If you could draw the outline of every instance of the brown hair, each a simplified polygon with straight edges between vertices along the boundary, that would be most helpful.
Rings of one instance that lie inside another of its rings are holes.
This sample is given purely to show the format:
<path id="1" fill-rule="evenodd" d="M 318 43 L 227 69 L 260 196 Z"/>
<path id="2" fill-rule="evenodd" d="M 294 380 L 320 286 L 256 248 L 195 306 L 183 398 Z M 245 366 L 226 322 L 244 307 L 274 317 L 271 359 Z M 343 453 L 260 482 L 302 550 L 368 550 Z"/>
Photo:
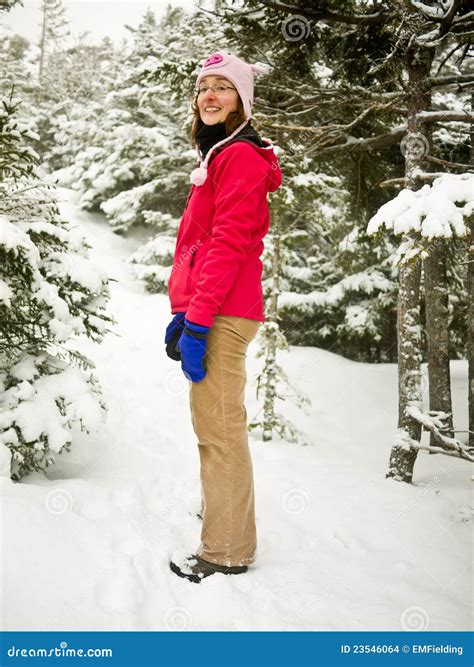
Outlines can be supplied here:
<path id="1" fill-rule="evenodd" d="M 225 120 L 225 128 L 227 137 L 245 121 L 245 116 L 242 102 L 240 96 L 238 96 L 237 107 L 237 111 L 229 112 Z M 191 129 L 191 140 L 194 148 L 196 142 L 196 135 L 198 131 L 204 123 L 201 119 L 197 103 L 197 95 L 194 96 L 192 103 L 192 107 L 193 117 Z"/>

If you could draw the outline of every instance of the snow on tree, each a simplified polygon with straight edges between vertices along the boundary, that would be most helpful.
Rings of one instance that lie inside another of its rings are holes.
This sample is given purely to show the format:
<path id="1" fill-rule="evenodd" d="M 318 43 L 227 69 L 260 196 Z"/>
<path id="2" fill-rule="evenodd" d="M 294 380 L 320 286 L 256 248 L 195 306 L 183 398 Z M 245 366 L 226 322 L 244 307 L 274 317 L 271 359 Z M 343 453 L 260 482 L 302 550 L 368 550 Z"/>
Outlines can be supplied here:
<path id="1" fill-rule="evenodd" d="M 425 184 L 420 190 L 404 189 L 392 200 L 383 205 L 369 223 L 367 232 L 371 235 L 381 231 L 383 227 L 401 236 L 403 240 L 396 257 L 397 264 L 404 266 L 411 266 L 420 259 L 428 256 L 437 240 L 468 236 L 468 229 L 465 222 L 474 215 L 474 175 L 467 173 L 462 175 L 444 174 L 434 180 L 432 185 Z M 450 416 L 447 412 L 430 410 L 428 414 L 423 413 L 421 398 L 419 364 L 419 360 L 417 366 L 407 368 L 405 376 L 400 378 L 400 383 L 407 396 L 403 409 L 407 416 L 423 427 L 430 431 L 436 444 L 422 445 L 419 438 L 413 437 L 413 432 L 402 423 L 397 433 L 394 443 L 394 450 L 414 451 L 425 449 L 431 452 L 442 453 L 474 461 L 474 450 L 459 440 L 449 436 L 447 422 Z M 419 339 L 420 335 L 420 323 L 407 311 L 407 325 Z"/>
<path id="2" fill-rule="evenodd" d="M 111 319 L 106 312 L 108 293 L 107 279 L 88 259 L 86 241 L 61 217 L 55 200 L 54 189 L 38 179 L 38 156 L 28 144 L 38 137 L 23 123 L 16 120 L 15 114 L 22 100 L 3 98 L 0 109 L 0 379 L 0 443 L 7 446 L 12 453 L 11 474 L 13 479 L 18 480 L 32 470 L 42 470 L 53 462 L 56 454 L 71 447 L 74 423 L 88 431 L 99 426 L 105 407 L 100 396 L 100 387 L 92 372 L 93 363 L 73 348 L 73 337 L 85 335 L 96 341 L 102 340 Z"/>
<path id="3" fill-rule="evenodd" d="M 6 91 L 10 89 L 14 86 L 16 93 L 23 92 L 28 86 L 30 74 L 27 69 L 26 64 L 26 60 L 30 46 L 28 40 L 22 36 L 15 33 L 10 35 L 4 35 L 0 43 L 0 89 Z"/>
<path id="4" fill-rule="evenodd" d="M 297 202 L 294 221 L 289 217 L 293 207 L 288 205 L 286 216 L 290 222 L 283 235 L 284 245 L 291 251 L 283 259 L 281 269 L 281 294 L 279 298 L 279 317 L 289 342 L 298 345 L 316 345 L 353 358 L 366 361 L 393 360 L 389 356 L 393 340 L 393 311 L 396 301 L 396 274 L 389 259 L 393 246 L 388 238 L 384 245 L 374 248 L 368 237 L 353 221 L 343 179 L 323 173 L 298 174 L 294 176 L 285 169 L 286 180 L 292 188 Z"/>
<path id="5" fill-rule="evenodd" d="M 121 61 L 116 74 L 103 95 L 100 107 L 96 107 L 88 121 L 89 135 L 83 134 L 84 142 L 75 155 L 72 164 L 66 165 L 58 174 L 61 183 L 71 185 L 81 192 L 80 205 L 88 210 L 103 210 L 114 230 L 125 232 L 132 224 L 141 224 L 153 218 L 152 214 L 158 211 L 172 215 L 177 211 L 185 195 L 189 174 L 195 155 L 182 133 L 179 125 L 180 109 L 175 102 L 171 103 L 171 92 L 166 84 L 156 79 L 161 66 L 160 54 L 166 50 L 167 32 L 157 25 L 152 12 L 147 12 L 137 30 L 132 30 L 134 41 L 121 55 Z M 68 130 L 69 137 L 73 134 L 74 126 Z"/>
<path id="6" fill-rule="evenodd" d="M 34 104 L 29 111 L 29 119 L 35 131 L 41 136 L 34 148 L 41 155 L 44 168 L 49 172 L 72 164 L 80 150 L 94 141 L 99 117 L 103 111 L 103 101 L 105 93 L 110 89 L 116 73 L 115 50 L 110 40 L 105 37 L 99 45 L 89 44 L 86 36 L 80 35 L 73 46 L 53 52 L 45 61 L 42 85 L 34 80 L 33 100 Z"/>
<path id="7" fill-rule="evenodd" d="M 283 135 L 306 138 L 304 156 L 344 173 L 348 184 L 352 181 L 345 165 L 351 166 L 355 177 L 347 189 L 357 195 L 354 210 L 360 222 L 360 197 L 366 196 L 366 221 L 382 203 L 381 187 L 397 187 L 402 184 L 414 191 L 437 176 L 426 172 L 427 163 L 440 164 L 446 169 L 458 169 L 461 164 L 431 154 L 430 130 L 439 123 L 471 123 L 474 117 L 466 109 L 450 108 L 433 108 L 431 94 L 471 85 L 473 75 L 460 69 L 466 58 L 473 19 L 465 2 L 459 1 L 434 8 L 421 2 L 381 4 L 376 8 L 358 2 L 336 13 L 328 6 L 304 7 L 304 17 L 311 30 L 304 31 L 304 39 L 280 39 L 279 49 L 267 50 L 269 62 L 281 71 L 281 80 L 267 89 L 265 106 L 269 111 L 268 126 L 279 128 Z M 401 428 L 409 429 L 411 440 L 418 441 L 421 434 L 420 424 L 405 411 L 410 398 L 419 397 L 422 332 L 421 323 L 421 260 L 399 265 L 398 322 L 398 347 L 400 411 Z M 449 276 L 444 255 L 439 263 L 432 252 L 424 261 L 431 278 L 425 283 L 425 299 L 430 308 L 427 330 L 430 380 L 432 385 L 444 375 L 449 377 L 448 337 L 449 301 L 445 291 L 431 290 L 435 275 L 441 276 L 443 285 Z M 263 0 L 264 9 L 256 19 L 252 12 L 226 10 L 225 15 L 246 28 L 240 33 L 242 40 L 263 35 L 280 18 L 293 14 L 294 8 L 274 0 Z M 405 457 L 401 449 L 398 464 L 390 465 L 393 476 L 410 482 L 416 451 Z M 444 328 L 443 336 L 435 336 L 431 315 L 435 305 L 437 313 L 446 313 L 437 326 Z M 334 64 L 327 76 L 321 76 L 320 62 L 326 64 L 329 53 Z M 405 158 L 404 178 L 398 176 L 402 167 L 398 145 L 403 138 L 402 152 Z M 443 403 L 449 403 L 449 395 L 443 391 L 436 397 Z M 304 82 L 296 88 L 292 82 L 297 72 Z M 442 357 L 444 363 L 436 365 L 433 360 Z M 454 149 L 445 142 L 446 151 Z M 298 65 L 288 67 L 290 60 Z M 416 233 L 409 233 L 406 242 Z M 463 326 L 463 318 L 456 321 Z"/>
<path id="8" fill-rule="evenodd" d="M 179 219 L 173 218 L 168 214 L 148 211 L 144 213 L 146 223 L 152 225 L 157 232 L 149 241 L 138 249 L 130 258 L 133 274 L 145 283 L 147 290 L 153 293 L 160 293 L 167 294 L 168 284 L 174 257 L 177 230 L 179 226 Z"/>
<path id="9" fill-rule="evenodd" d="M 310 404 L 309 398 L 302 392 L 296 383 L 291 381 L 278 360 L 278 352 L 289 351 L 288 343 L 280 325 L 281 314 L 279 304 L 281 285 L 285 278 L 285 271 L 290 272 L 290 265 L 299 276 L 305 269 L 297 264 L 299 259 L 292 246 L 295 239 L 304 237 L 304 231 L 285 227 L 287 217 L 282 214 L 294 197 L 294 190 L 289 184 L 283 183 L 281 187 L 270 196 L 270 210 L 271 224 L 269 233 L 264 242 L 262 285 L 265 303 L 266 321 L 261 327 L 257 337 L 258 350 L 256 357 L 264 359 L 264 364 L 256 379 L 257 398 L 262 397 L 262 406 L 249 425 L 249 430 L 261 428 L 263 441 L 272 440 L 276 434 L 292 442 L 308 445 L 308 437 L 277 408 L 281 401 L 291 400 L 297 407 L 306 411 Z"/>
<path id="10" fill-rule="evenodd" d="M 467 235 L 467 229 L 464 220 L 472 214 L 474 203 L 474 175 L 468 173 L 460 175 L 442 174 L 433 181 L 432 185 L 425 184 L 422 188 L 416 191 L 404 189 L 392 200 L 383 205 L 368 223 L 368 234 L 374 234 L 383 226 L 398 235 L 406 234 L 413 231 L 419 232 L 419 238 L 410 238 L 399 248 L 398 259 L 408 261 L 418 256 L 427 256 L 433 239 L 444 238 L 463 237 Z"/>

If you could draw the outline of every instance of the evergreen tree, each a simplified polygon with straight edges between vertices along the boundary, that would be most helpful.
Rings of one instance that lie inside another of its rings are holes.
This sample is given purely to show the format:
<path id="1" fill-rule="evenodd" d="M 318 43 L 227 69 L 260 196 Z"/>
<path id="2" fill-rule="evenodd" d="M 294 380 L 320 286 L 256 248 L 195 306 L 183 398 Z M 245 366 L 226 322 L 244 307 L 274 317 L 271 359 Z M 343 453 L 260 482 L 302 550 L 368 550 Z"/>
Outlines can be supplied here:
<path id="1" fill-rule="evenodd" d="M 403 239 L 398 252 L 397 260 L 401 267 L 400 273 L 399 334 L 399 346 L 404 348 L 399 351 L 399 384 L 400 398 L 399 429 L 391 452 L 389 476 L 410 482 L 416 453 L 422 448 L 434 453 L 442 453 L 472 461 L 474 457 L 474 451 L 469 444 L 453 437 L 449 412 L 434 408 L 431 402 L 428 414 L 423 411 L 421 392 L 421 326 L 419 289 L 422 259 L 427 257 L 434 247 L 442 246 L 453 237 L 468 237 L 470 233 L 468 225 L 474 209 L 474 175 L 468 173 L 460 175 L 443 174 L 430 185 L 426 184 L 418 190 L 405 189 L 394 199 L 384 205 L 369 223 L 369 233 L 376 233 L 383 226 L 396 232 Z M 421 426 L 431 432 L 430 445 L 421 445 Z M 410 150 L 410 160 L 414 160 Z"/>
<path id="2" fill-rule="evenodd" d="M 29 82 L 30 74 L 28 70 L 27 58 L 30 44 L 26 38 L 17 34 L 5 35 L 0 43 L 0 90 L 5 92 L 14 87 L 16 94 L 27 92 L 29 88 Z"/>
<path id="3" fill-rule="evenodd" d="M 138 279 L 143 281 L 149 292 L 167 294 L 168 284 L 174 257 L 176 238 L 180 220 L 167 214 L 163 214 L 157 211 L 146 211 L 144 214 L 146 223 L 152 225 L 157 232 L 149 241 L 138 249 L 130 258 L 133 273 Z"/>
<path id="4" fill-rule="evenodd" d="M 301 231 L 283 229 L 281 211 L 291 192 L 287 186 L 283 186 L 272 196 L 271 209 L 272 231 L 266 239 L 264 266 L 264 288 L 266 320 L 260 329 L 258 336 L 259 349 L 256 357 L 264 357 L 264 365 L 257 377 L 257 399 L 263 392 L 261 413 L 257 414 L 249 425 L 250 430 L 261 427 L 263 441 L 273 440 L 275 434 L 292 442 L 303 444 L 308 444 L 307 436 L 278 410 L 277 401 L 290 400 L 301 409 L 306 410 L 310 404 L 309 398 L 298 390 L 297 386 L 291 382 L 277 358 L 278 351 L 289 351 L 287 340 L 280 328 L 279 295 L 284 272 L 283 266 L 288 269 L 291 265 L 289 260 L 294 254 L 291 248 L 291 242 L 301 235 Z"/>
<path id="5" fill-rule="evenodd" d="M 156 221 L 156 212 L 173 216 L 182 204 L 188 185 L 188 177 L 193 165 L 190 148 L 180 126 L 181 120 L 180 110 L 167 84 L 158 80 L 157 73 L 161 66 L 160 54 L 166 50 L 170 37 L 166 32 L 175 28 L 164 23 L 157 27 L 152 13 L 148 11 L 137 30 L 133 31 L 134 43 L 123 56 L 121 65 L 100 108 L 92 108 L 88 119 L 89 135 L 83 135 L 84 145 L 76 154 L 73 166 L 60 172 L 61 183 L 74 185 L 81 193 L 80 204 L 90 210 L 103 210 L 116 231 L 125 231 L 130 225 Z M 172 225 L 169 232 L 173 233 Z"/>
<path id="6" fill-rule="evenodd" d="M 2 99 L 0 110 L 0 338 L 0 441 L 12 450 L 12 478 L 18 480 L 32 470 L 42 470 L 54 461 L 55 454 L 71 447 L 71 427 L 77 422 L 85 431 L 98 426 L 104 408 L 98 383 L 91 371 L 92 362 L 75 350 L 70 340 L 75 336 L 85 335 L 97 341 L 101 341 L 110 318 L 105 311 L 108 294 L 107 279 L 95 269 L 87 259 L 87 245 L 62 218 L 55 201 L 54 189 L 38 179 L 38 157 L 28 144 L 37 138 L 28 126 L 16 119 L 16 112 L 22 101 L 11 97 Z"/>
<path id="7" fill-rule="evenodd" d="M 83 148 L 94 141 L 100 117 L 103 111 L 103 98 L 112 86 L 117 67 L 115 63 L 116 54 L 112 42 L 106 38 L 98 45 L 88 44 L 86 35 L 82 35 L 74 46 L 57 51 L 46 60 L 44 76 L 49 82 L 47 87 L 41 87 L 36 81 L 34 91 L 34 103 L 29 110 L 29 117 L 36 133 L 41 137 L 34 145 L 34 149 L 41 155 L 44 168 L 48 171 L 69 167 Z"/>
<path id="8" fill-rule="evenodd" d="M 258 54 L 272 66 L 274 74 L 257 85 L 256 116 L 268 133 L 285 151 L 299 156 L 302 170 L 324 178 L 337 178 L 348 195 L 343 208 L 337 211 L 331 230 L 333 252 L 323 269 L 327 274 L 326 286 L 319 280 L 316 287 L 313 279 L 298 286 L 302 298 L 279 299 L 283 310 L 282 328 L 294 344 L 316 344 L 358 360 L 371 361 L 394 361 L 396 357 L 396 319 L 395 314 L 398 268 L 392 266 L 391 257 L 398 243 L 394 237 L 385 237 L 383 246 L 375 249 L 365 233 L 367 222 L 388 197 L 394 196 L 403 182 L 403 156 L 398 146 L 406 130 L 406 96 L 403 65 L 400 61 L 396 27 L 402 20 L 409 24 L 415 20 L 410 11 L 406 17 L 403 3 L 377 3 L 376 8 L 363 2 L 346 3 L 344 13 L 331 2 L 320 2 L 317 8 L 300 3 L 291 6 L 268 0 L 261 4 L 248 0 L 243 11 L 237 11 L 230 2 L 220 13 L 228 25 L 226 34 L 237 40 L 242 53 L 254 58 Z M 440 53 L 436 65 L 438 72 L 436 83 L 432 88 L 437 108 L 453 108 L 452 89 L 459 77 L 438 76 L 441 70 L 454 74 L 465 52 L 450 53 L 450 47 Z M 450 351 L 455 358 L 464 355 L 465 292 L 449 267 L 450 303 L 459 302 L 461 308 L 450 314 Z M 439 159 L 460 159 L 466 146 L 465 131 L 453 133 L 450 127 L 438 129 L 445 141 L 439 147 Z M 312 216 L 306 216 L 308 234 L 315 232 L 310 247 L 317 249 L 322 242 Z M 293 202 L 293 209 L 302 210 L 312 194 L 309 190 Z M 462 105 L 462 96 L 458 96 L 455 104 Z M 346 295 L 333 302 L 335 294 Z M 292 327 L 297 318 L 302 327 Z M 338 246 L 346 235 L 348 241 Z"/>

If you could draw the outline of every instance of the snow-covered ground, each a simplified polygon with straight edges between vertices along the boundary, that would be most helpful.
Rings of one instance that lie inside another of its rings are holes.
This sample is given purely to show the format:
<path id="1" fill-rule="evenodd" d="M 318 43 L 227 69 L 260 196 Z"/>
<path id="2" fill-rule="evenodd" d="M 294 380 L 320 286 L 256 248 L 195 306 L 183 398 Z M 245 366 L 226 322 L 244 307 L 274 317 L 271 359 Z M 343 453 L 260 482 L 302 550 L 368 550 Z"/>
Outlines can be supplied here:
<path id="1" fill-rule="evenodd" d="M 309 394 L 313 406 L 307 416 L 289 403 L 283 409 L 312 440 L 306 447 L 279 441 L 263 443 L 255 433 L 250 436 L 256 483 L 258 560 L 248 573 L 238 576 L 215 575 L 197 585 L 176 577 L 167 565 L 175 550 L 194 550 L 199 543 L 200 521 L 194 515 L 200 504 L 198 453 L 189 415 L 188 386 L 178 364 L 166 357 L 162 340 L 170 315 L 167 296 L 146 294 L 130 275 L 126 260 L 144 239 L 141 233 L 125 238 L 112 233 L 101 217 L 75 209 L 75 194 L 62 189 L 64 215 L 80 224 L 94 248 L 92 255 L 114 279 L 110 309 L 117 320 L 116 335 L 109 335 L 100 346 L 83 340 L 79 348 L 95 361 L 110 412 L 101 431 L 90 436 L 77 432 L 71 453 L 61 454 L 45 475 L 31 474 L 18 485 L 1 476 L 1 626 L 3 630 L 351 630 L 469 630 L 471 626 L 471 471 L 468 463 L 444 456 L 419 454 L 412 486 L 384 479 L 397 413 L 396 366 L 359 364 L 315 348 L 291 348 L 280 360 L 293 382 Z M 467 430 L 467 363 L 452 362 L 455 424 L 458 430 Z M 260 365 L 253 342 L 248 352 L 248 414 L 252 418 L 257 408 L 252 379 Z"/>

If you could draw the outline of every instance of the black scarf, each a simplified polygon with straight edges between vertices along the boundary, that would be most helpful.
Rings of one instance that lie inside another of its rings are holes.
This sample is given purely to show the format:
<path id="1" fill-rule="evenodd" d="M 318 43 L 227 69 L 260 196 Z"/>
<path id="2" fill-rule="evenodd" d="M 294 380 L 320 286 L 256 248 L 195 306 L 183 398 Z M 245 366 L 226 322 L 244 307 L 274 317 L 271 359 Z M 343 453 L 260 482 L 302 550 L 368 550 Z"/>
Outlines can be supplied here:
<path id="1" fill-rule="evenodd" d="M 209 125 L 203 124 L 196 133 L 196 140 L 204 160 L 209 150 L 217 143 L 225 139 L 227 135 L 225 129 L 225 122 Z"/>
<path id="2" fill-rule="evenodd" d="M 225 129 L 225 122 L 209 125 L 203 124 L 196 133 L 196 140 L 204 160 L 209 150 L 217 143 L 225 139 L 227 135 Z M 265 145 L 256 131 L 251 125 L 251 120 L 249 120 L 247 124 L 236 136 L 232 141 L 243 138 L 256 144 L 257 146 L 264 147 Z"/>

